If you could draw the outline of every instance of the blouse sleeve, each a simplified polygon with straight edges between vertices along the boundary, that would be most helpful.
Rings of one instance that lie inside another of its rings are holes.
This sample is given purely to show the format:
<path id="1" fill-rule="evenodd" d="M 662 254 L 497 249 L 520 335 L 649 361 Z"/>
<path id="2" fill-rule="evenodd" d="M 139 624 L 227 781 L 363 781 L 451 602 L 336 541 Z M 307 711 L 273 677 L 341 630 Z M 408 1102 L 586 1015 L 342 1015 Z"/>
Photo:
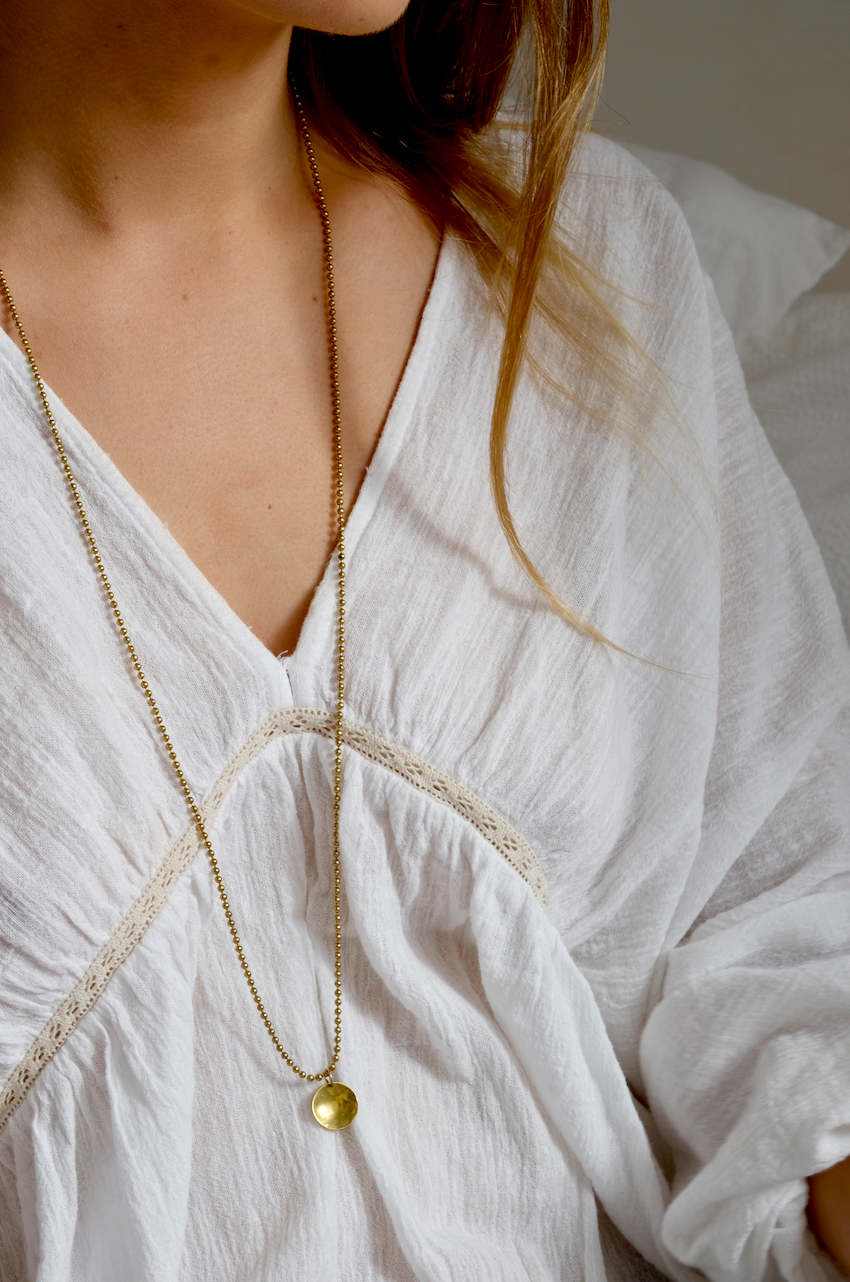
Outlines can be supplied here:
<path id="1" fill-rule="evenodd" d="M 661 1234 L 672 1256 L 716 1282 L 812 1282 L 838 1274 L 806 1229 L 807 1177 L 850 1155 L 850 663 L 835 599 L 799 505 L 748 404 L 743 381 L 726 326 L 716 312 L 714 342 L 719 438 L 722 612 L 717 723 L 706 786 L 700 847 L 678 910 L 657 1003 L 646 1024 L 641 1041 L 641 1066 L 654 1119 L 671 1150 L 676 1175 Z"/>

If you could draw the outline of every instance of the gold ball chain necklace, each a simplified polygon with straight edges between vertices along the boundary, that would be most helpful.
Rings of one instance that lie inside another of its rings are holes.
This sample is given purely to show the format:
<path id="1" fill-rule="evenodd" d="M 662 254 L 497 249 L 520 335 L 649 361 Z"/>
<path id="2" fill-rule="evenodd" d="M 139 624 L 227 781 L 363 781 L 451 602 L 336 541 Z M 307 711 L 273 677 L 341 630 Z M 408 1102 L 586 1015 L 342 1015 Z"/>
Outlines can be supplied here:
<path id="1" fill-rule="evenodd" d="M 248 964 L 215 853 L 200 808 L 190 788 L 112 588 L 65 446 L 58 430 L 34 356 L 4 274 L 0 268 L 0 291 L 13 321 L 31 371 L 65 479 L 109 607 L 207 856 L 234 948 L 256 1008 L 279 1056 L 298 1078 L 321 1084 L 312 1096 L 312 1113 L 318 1123 L 327 1130 L 338 1131 L 350 1125 L 359 1109 L 356 1095 L 349 1087 L 334 1081 L 333 1075 L 340 1057 L 342 1020 L 341 883 L 339 827 L 341 794 L 341 768 L 345 673 L 345 517 L 341 425 L 338 346 L 331 225 L 304 108 L 295 85 L 290 86 L 321 220 L 325 272 L 333 439 L 333 479 L 337 529 L 337 690 L 334 729 L 332 854 L 334 926 L 334 1032 L 332 1057 L 326 1068 L 316 1073 L 306 1073 L 285 1049 L 267 1013 Z"/>

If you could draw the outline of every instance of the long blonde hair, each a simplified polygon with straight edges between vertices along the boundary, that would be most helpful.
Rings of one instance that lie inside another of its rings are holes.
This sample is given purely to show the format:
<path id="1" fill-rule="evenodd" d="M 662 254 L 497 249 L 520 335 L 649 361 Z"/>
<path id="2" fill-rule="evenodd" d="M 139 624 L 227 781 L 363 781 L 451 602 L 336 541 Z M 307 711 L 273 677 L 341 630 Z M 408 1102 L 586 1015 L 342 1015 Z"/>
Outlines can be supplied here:
<path id="1" fill-rule="evenodd" d="M 413 0 L 401 19 L 385 32 L 352 39 L 300 30 L 293 39 L 291 70 L 329 141 L 357 162 L 402 184 L 438 227 L 456 232 L 476 259 L 505 327 L 490 435 L 491 483 L 499 520 L 514 557 L 551 604 L 570 624 L 599 642 L 612 643 L 554 592 L 529 557 L 518 535 L 507 497 L 506 446 L 511 403 L 528 349 L 529 329 L 538 316 L 575 352 L 596 381 L 627 395 L 635 382 L 631 357 L 640 353 L 606 299 L 605 283 L 556 233 L 556 211 L 571 158 L 588 125 L 601 82 L 608 25 L 608 0 L 513 0 L 495 5 L 487 0 Z M 521 164 L 515 164 L 516 144 L 492 125 L 521 56 L 528 78 Z"/>

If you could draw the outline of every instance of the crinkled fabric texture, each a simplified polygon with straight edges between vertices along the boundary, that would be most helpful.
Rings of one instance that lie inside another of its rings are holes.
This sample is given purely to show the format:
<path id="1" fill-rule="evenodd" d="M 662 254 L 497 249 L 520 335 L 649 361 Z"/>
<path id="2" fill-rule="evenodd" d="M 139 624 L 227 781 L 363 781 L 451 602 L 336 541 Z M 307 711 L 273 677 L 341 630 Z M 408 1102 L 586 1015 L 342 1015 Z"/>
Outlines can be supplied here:
<path id="1" fill-rule="evenodd" d="M 346 750 L 342 814 L 345 973 L 341 1075 L 360 1095 L 360 1114 L 349 1132 L 328 1135 L 311 1121 L 308 1086 L 283 1069 L 249 999 L 203 859 L 196 857 L 97 1001 L 36 1079 L 0 1136 L 0 1276 L 50 1282 L 257 1282 L 261 1279 L 533 1282 L 704 1276 L 717 1282 L 816 1282 L 829 1270 L 804 1232 L 805 1176 L 850 1153 L 850 733 L 850 661 L 833 593 L 795 497 L 750 410 L 735 353 L 676 203 L 616 146 L 593 140 L 565 195 L 564 222 L 603 241 L 606 270 L 628 290 L 627 323 L 670 378 L 686 445 L 665 454 L 670 480 L 645 455 L 582 417 L 583 372 L 565 351 L 558 369 L 576 404 L 526 376 L 515 401 L 510 434 L 511 503 L 530 553 L 565 598 L 639 661 L 582 639 L 543 606 L 508 554 L 488 488 L 488 434 L 499 342 L 473 269 L 454 240 L 446 241 L 413 352 L 349 526 L 348 720 L 440 769 L 498 811 L 533 850 L 548 882 L 549 910 L 467 816 L 360 752 Z M 0 350 L 3 649 L 0 834 L 0 1081 L 11 1075 L 186 829 L 188 819 L 91 568 L 20 354 L 7 339 Z M 317 591 L 294 656 L 279 663 L 229 610 L 77 422 L 51 398 L 120 603 L 194 792 L 204 798 L 256 727 L 280 709 L 332 707 L 335 597 L 332 568 Z M 333 1020 L 329 848 L 331 744 L 307 732 L 276 736 L 233 780 L 211 832 L 251 966 L 284 1044 L 311 1069 L 326 1064 Z"/>

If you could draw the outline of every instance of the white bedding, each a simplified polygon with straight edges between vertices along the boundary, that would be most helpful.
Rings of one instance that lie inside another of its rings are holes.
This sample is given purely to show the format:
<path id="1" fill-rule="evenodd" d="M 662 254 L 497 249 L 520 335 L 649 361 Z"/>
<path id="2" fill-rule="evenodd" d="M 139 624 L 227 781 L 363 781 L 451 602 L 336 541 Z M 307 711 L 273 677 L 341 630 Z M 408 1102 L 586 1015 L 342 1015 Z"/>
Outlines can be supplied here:
<path id="1" fill-rule="evenodd" d="M 769 339 L 748 352 L 744 364 L 751 400 L 783 468 L 791 479 L 821 550 L 841 609 L 845 628 L 850 635 L 850 292 L 805 293 L 774 329 Z"/>

